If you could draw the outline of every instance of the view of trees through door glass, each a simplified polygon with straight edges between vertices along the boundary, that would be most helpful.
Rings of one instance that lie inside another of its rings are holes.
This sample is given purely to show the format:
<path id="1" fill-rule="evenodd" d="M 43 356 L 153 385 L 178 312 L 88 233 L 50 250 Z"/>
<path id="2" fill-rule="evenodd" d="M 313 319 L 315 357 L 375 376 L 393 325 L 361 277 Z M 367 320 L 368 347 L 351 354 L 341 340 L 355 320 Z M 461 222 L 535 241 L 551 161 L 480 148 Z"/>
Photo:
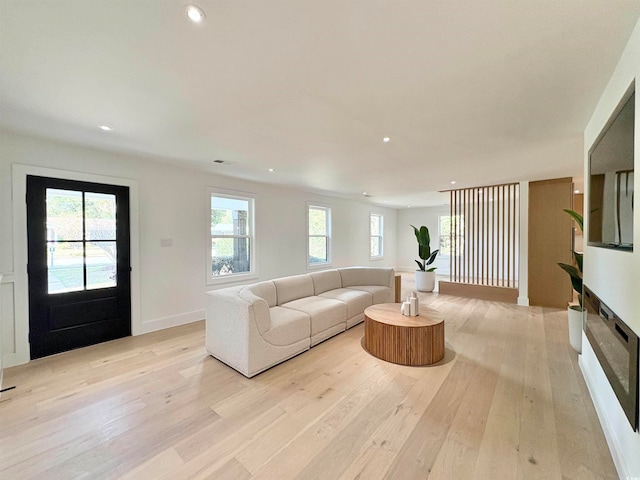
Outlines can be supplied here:
<path id="1" fill-rule="evenodd" d="M 47 188 L 46 193 L 47 262 L 48 294 L 113 287 L 117 285 L 116 228 L 116 195 Z"/>

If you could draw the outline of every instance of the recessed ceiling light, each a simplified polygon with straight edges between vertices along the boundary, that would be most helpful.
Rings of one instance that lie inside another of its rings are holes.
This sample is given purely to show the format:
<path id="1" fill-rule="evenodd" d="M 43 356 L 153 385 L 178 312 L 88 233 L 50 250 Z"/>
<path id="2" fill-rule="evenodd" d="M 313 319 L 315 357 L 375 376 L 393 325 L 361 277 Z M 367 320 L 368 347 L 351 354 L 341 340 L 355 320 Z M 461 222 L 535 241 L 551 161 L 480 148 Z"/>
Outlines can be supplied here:
<path id="1" fill-rule="evenodd" d="M 99 128 L 104 131 L 111 131 L 114 129 L 110 126 L 106 125 L 99 125 Z"/>
<path id="2" fill-rule="evenodd" d="M 383 142 L 385 143 L 389 143 L 391 139 L 389 138 L 391 137 L 386 136 L 384 137 L 383 138 Z"/>
<path id="3" fill-rule="evenodd" d="M 273 168 L 269 168 L 268 170 L 269 172 L 273 172 L 276 170 Z"/>
<path id="4" fill-rule="evenodd" d="M 185 10 L 186 14 L 190 21 L 194 23 L 201 23 L 206 17 L 204 11 L 199 7 L 195 5 L 186 5 Z"/>
<path id="5" fill-rule="evenodd" d="M 452 185 L 456 184 L 456 181 L 455 180 L 450 182 Z"/>

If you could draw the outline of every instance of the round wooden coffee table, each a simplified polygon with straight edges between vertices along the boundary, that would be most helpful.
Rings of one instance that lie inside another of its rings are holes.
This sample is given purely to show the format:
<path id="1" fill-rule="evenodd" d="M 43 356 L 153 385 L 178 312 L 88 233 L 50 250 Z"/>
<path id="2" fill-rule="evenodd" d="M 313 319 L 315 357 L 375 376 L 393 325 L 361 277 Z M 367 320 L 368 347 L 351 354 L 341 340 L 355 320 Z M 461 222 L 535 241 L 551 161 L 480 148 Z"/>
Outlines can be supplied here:
<path id="1" fill-rule="evenodd" d="M 420 306 L 420 316 L 405 316 L 400 313 L 401 304 L 396 303 L 374 305 L 365 309 L 365 328 L 364 347 L 371 354 L 383 360 L 398 364 L 414 366 L 433 364 L 443 359 L 445 352 L 444 341 L 444 318 L 435 310 Z"/>

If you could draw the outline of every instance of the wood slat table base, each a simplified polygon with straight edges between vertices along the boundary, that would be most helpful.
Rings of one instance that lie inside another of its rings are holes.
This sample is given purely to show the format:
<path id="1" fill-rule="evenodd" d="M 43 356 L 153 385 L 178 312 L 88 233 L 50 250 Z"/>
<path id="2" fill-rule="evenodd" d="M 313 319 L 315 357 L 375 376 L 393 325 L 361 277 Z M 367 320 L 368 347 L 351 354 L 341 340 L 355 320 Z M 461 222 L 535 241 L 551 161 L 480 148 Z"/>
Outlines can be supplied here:
<path id="1" fill-rule="evenodd" d="M 412 366 L 429 365 L 444 359 L 445 350 L 444 343 L 444 320 L 434 309 L 426 309 L 417 317 L 403 316 L 400 312 L 400 304 L 381 304 L 368 307 L 365 311 L 365 328 L 364 347 L 371 354 L 383 360 L 398 364 Z"/>

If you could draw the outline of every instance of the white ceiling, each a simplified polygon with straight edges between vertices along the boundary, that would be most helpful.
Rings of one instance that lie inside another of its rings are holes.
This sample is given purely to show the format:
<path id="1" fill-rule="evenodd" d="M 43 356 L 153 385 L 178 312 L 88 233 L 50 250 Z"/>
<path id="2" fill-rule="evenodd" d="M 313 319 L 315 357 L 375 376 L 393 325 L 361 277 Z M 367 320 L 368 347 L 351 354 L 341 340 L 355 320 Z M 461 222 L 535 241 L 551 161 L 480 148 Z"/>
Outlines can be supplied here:
<path id="1" fill-rule="evenodd" d="M 640 14 L 640 2 L 624 0 L 196 0 L 208 16 L 202 25 L 193 25 L 184 17 L 185 2 L 178 0 L 0 0 L 0 128 L 126 153 L 132 153 L 218 173 L 360 199 L 364 190 L 373 196 L 368 201 L 400 207 L 443 203 L 439 190 L 455 187 L 468 187 L 515 181 L 582 175 L 582 132 Z M 115 129 L 107 134 L 96 127 L 108 123 Z M 229 165 L 214 165 L 213 159 L 229 160 Z"/>

